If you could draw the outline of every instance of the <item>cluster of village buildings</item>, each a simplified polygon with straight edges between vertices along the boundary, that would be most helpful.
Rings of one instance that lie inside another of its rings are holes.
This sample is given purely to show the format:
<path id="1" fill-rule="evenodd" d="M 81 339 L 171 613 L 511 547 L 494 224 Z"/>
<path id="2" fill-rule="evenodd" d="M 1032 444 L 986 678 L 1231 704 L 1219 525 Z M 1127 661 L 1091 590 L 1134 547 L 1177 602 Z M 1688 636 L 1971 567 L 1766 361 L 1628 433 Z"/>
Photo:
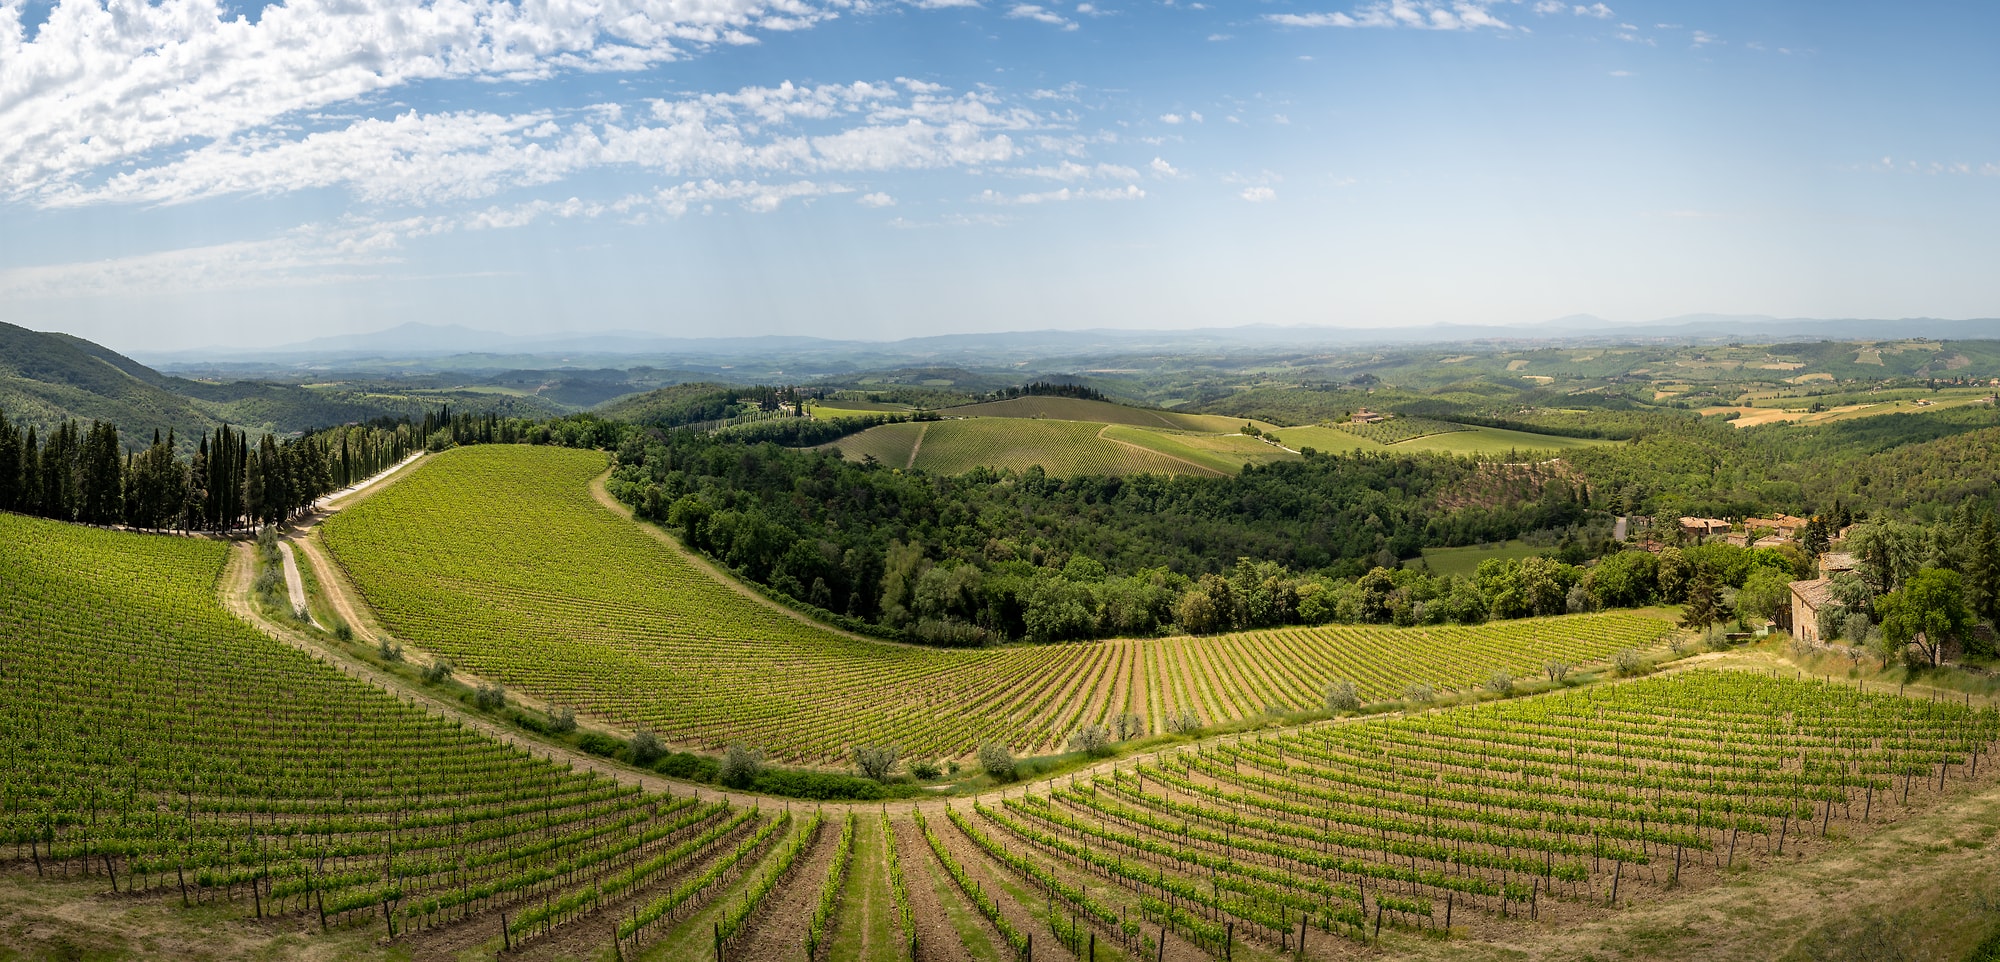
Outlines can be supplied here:
<path id="1" fill-rule="evenodd" d="M 1819 613 L 1827 608 L 1840 606 L 1831 591 L 1832 580 L 1836 575 L 1857 570 L 1857 559 L 1850 553 L 1829 550 L 1820 554 L 1817 560 L 1817 577 L 1792 581 L 1789 617 L 1781 613 L 1778 626 L 1802 641 L 1819 643 Z M 1725 519 L 1681 516 L 1678 520 L 1680 531 L 1691 542 L 1716 540 L 1744 547 L 1773 547 L 1799 543 L 1810 519 L 1780 513 L 1770 518 L 1745 518 L 1740 525 Z M 1831 544 L 1838 547 L 1844 540 L 1852 525 L 1831 535 Z"/>

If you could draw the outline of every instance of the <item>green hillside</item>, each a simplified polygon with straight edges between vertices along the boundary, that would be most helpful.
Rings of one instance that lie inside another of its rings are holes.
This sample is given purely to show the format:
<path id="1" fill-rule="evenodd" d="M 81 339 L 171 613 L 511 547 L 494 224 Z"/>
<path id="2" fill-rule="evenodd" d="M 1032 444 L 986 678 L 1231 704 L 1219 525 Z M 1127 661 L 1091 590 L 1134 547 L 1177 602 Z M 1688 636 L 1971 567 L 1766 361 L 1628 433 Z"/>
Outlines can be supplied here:
<path id="1" fill-rule="evenodd" d="M 1133 407 L 1106 401 L 1054 396 L 1029 396 L 949 408 L 940 413 L 950 417 L 975 417 L 1064 420 L 1105 424 L 1122 424 L 1148 428 L 1216 433 L 1234 432 L 1243 425 L 1243 420 L 1216 415 L 1202 415 Z"/>
<path id="2" fill-rule="evenodd" d="M 67 418 L 116 422 L 129 440 L 172 429 L 184 437 L 195 437 L 220 423 L 203 404 L 166 386 L 172 381 L 139 363 L 93 343 L 66 335 L 36 332 L 0 322 L 0 408 L 11 421 L 32 426 L 43 432 Z"/>
<path id="3" fill-rule="evenodd" d="M 1152 433 L 1126 428 L 1121 436 L 1111 433 L 1120 426 L 1080 421 L 988 417 L 882 425 L 826 445 L 852 460 L 874 459 L 886 465 L 941 474 L 960 474 L 980 467 L 1023 471 L 1035 465 L 1055 476 L 1138 474 L 1216 474 L 1236 470 L 1240 463 L 1210 453 L 1168 449 L 1166 445 L 1147 438 L 1142 444 L 1131 439 Z"/>
<path id="4" fill-rule="evenodd" d="M 128 448 L 171 430 L 186 442 L 227 424 L 259 433 L 286 433 L 386 417 L 419 417 L 446 405 L 463 412 L 492 412 L 503 416 L 546 417 L 564 412 L 564 405 L 537 397 L 454 389 L 425 389 L 346 383 L 313 386 L 257 381 L 210 382 L 169 376 L 95 343 L 65 334 L 36 332 L 0 322 L 0 411 L 12 422 L 33 427 L 44 433 L 65 419 L 116 423 Z"/>

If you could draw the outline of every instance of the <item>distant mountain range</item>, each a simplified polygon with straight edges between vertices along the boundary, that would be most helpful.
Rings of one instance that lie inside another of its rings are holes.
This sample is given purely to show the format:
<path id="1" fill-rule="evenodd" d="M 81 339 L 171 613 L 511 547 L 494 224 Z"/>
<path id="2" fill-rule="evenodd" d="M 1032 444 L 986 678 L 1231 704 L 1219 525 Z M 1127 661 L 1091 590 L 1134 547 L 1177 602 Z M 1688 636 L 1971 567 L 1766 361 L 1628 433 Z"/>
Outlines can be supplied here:
<path id="1" fill-rule="evenodd" d="M 622 357 L 711 363 L 731 360 L 818 359 L 817 369 L 840 357 L 839 368 L 915 360 L 930 362 L 962 358 L 994 360 L 996 355 L 1045 358 L 1149 350 L 1282 350 L 1424 344 L 1575 341 L 1582 343 L 1692 340 L 1762 341 L 1908 338 L 1961 339 L 2000 337 L 2000 318 L 1952 319 L 1779 318 L 1760 315 L 1698 314 L 1641 322 L 1616 322 L 1589 315 L 1572 315 L 1533 325 L 1491 326 L 1448 324 L 1408 327 L 1351 328 L 1260 325 L 1174 330 L 1090 329 L 948 334 L 883 341 L 781 335 L 691 338 L 630 331 L 510 335 L 455 325 L 411 323 L 371 333 L 322 337 L 277 347 L 250 349 L 213 348 L 141 354 L 149 362 L 171 369 L 206 363 L 238 362 L 332 364 L 368 359 L 487 355 L 513 362 L 526 358 L 549 360 L 568 354 L 579 366 Z"/>

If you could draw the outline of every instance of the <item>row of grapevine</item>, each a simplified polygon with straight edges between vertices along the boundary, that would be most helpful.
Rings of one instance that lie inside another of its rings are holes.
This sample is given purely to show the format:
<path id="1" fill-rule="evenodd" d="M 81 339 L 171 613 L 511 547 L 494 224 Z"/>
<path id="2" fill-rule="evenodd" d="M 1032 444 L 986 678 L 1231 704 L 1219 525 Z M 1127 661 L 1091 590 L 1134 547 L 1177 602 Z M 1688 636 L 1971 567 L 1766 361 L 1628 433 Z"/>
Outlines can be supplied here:
<path id="1" fill-rule="evenodd" d="M 820 896 L 808 926 L 806 938 L 806 955 L 809 960 L 815 958 L 834 916 L 852 853 L 857 816 L 851 810 L 844 820 L 842 832 L 820 892 Z"/>
<path id="2" fill-rule="evenodd" d="M 231 558 L 227 543 L 99 530 L 0 514 L 0 758 L 0 855 L 42 874 L 97 876 L 113 891 L 163 893 L 188 903 L 234 904 L 247 916 L 306 914 L 328 927 L 374 919 L 391 936 L 488 912 L 506 915 L 508 941 L 544 936 L 683 871 L 757 819 L 756 813 L 686 796 L 660 795 L 523 752 L 411 706 L 250 629 L 221 610 L 215 588 Z"/>
<path id="3" fill-rule="evenodd" d="M 1087 891 L 1063 874 L 1084 872 L 1120 886 L 1145 917 L 1212 951 L 1225 952 L 1228 939 L 1250 937 L 1284 948 L 1310 928 L 1368 939 L 1382 927 L 1429 928 L 1450 925 L 1454 912 L 1537 915 L 1549 899 L 1600 906 L 1680 885 L 1690 871 L 1720 878 L 1744 857 L 1767 858 L 1826 835 L 1836 823 L 1861 824 L 1971 778 L 2000 738 L 2000 711 L 1742 672 L 1702 670 L 1401 718 L 1309 727 L 1186 748 L 950 815 L 993 860 L 1064 900 Z M 1107 930 L 1114 910 L 1100 899 L 1077 913 Z"/>

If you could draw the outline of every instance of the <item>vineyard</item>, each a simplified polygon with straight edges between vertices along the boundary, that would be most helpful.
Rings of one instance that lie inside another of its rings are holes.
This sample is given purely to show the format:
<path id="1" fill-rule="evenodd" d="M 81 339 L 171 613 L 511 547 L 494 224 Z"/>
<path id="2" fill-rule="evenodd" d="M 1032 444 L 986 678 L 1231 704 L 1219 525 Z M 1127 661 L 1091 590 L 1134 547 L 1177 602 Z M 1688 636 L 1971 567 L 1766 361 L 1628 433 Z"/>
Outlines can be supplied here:
<path id="1" fill-rule="evenodd" d="M 417 468 L 410 477 L 323 525 L 326 543 L 388 627 L 404 641 L 442 654 L 473 673 L 629 728 L 648 727 L 669 741 L 713 750 L 738 741 L 795 763 L 838 760 L 853 743 L 895 743 L 910 757 L 962 756 L 994 740 L 1024 751 L 1054 750 L 1077 728 L 1131 711 L 1156 732 L 1185 710 L 1206 724 L 1320 707 L 1328 682 L 1348 679 L 1369 702 L 1398 699 L 1415 683 L 1446 691 L 1479 687 L 1499 669 L 1526 677 L 1552 658 L 1582 664 L 1658 644 L 1668 624 L 1635 612 L 1569 616 L 1468 627 L 1357 627 L 1291 628 L 1224 635 L 949 651 L 890 645 L 834 634 L 748 598 L 591 499 L 587 485 L 605 467 L 602 454 L 548 448 L 491 446 L 450 451 Z"/>
<path id="2" fill-rule="evenodd" d="M 1389 445 L 1428 436 L 1473 430 L 1466 425 L 1420 417 L 1396 417 L 1386 420 L 1369 423 L 1349 422 L 1338 424 L 1339 429 L 1382 445 Z"/>
<path id="3" fill-rule="evenodd" d="M 156 892 L 189 903 L 235 903 L 245 915 L 305 914 L 325 926 L 373 922 L 400 936 L 484 912 L 503 914 L 512 940 L 532 939 L 597 907 L 647 889 L 761 821 L 755 812 L 656 794 L 531 756 L 413 708 L 257 633 L 222 613 L 214 594 L 229 549 L 219 542 L 120 534 L 0 514 L 0 747 L 10 762 L 0 781 L 0 843 L 12 861 L 39 874 L 96 876 L 117 892 Z"/>
<path id="4" fill-rule="evenodd" d="M 1586 916 L 1707 884 L 1902 818 L 1992 771 L 2000 711 L 1755 672 L 1696 669 L 1520 699 L 1212 739 L 1003 793 L 927 809 L 795 810 L 658 794 L 527 754 L 406 704 L 229 619 L 214 598 L 230 549 L 219 542 L 118 533 L 0 514 L 0 750 L 0 853 L 17 873 L 100 881 L 106 889 L 251 916 L 289 916 L 308 927 L 372 927 L 418 958 L 451 957 L 467 930 L 502 947 L 615 953 L 618 958 L 837 958 L 865 940 L 881 958 L 1252 958 L 1273 953 L 1332 959 L 1393 932 L 1464 933 Z M 1391 696 L 1411 677 L 1470 680 L 1530 649 L 1562 655 L 1658 637 L 1661 623 L 1637 616 L 1579 617 L 1427 631 L 1310 629 L 983 652 L 935 652 L 851 642 L 728 594 L 755 631 L 793 630 L 774 683 L 797 671 L 853 672 L 837 691 L 855 710 L 823 708 L 800 738 L 837 738 L 840 721 L 901 690 L 957 691 L 952 675 L 970 671 L 987 689 L 984 716 L 1018 731 L 1057 733 L 1114 705 L 1182 708 L 1237 718 L 1268 700 L 1310 700 L 1324 675 L 1351 679 L 1366 698 Z M 515 497 L 512 518 L 526 530 L 588 531 Z M 597 625 L 573 621 L 578 637 L 617 638 L 616 606 Z M 691 580 L 632 594 L 701 601 Z M 368 503 L 394 505 L 411 481 L 451 476 L 426 468 Z M 863 682 L 866 655 L 886 682 Z M 434 571 L 463 590 L 475 580 Z M 460 453 L 435 464 L 479 465 Z M 593 465 L 557 451 L 579 473 Z M 544 552 L 542 564 L 581 563 Z"/>
<path id="5" fill-rule="evenodd" d="M 1744 672 L 1696 670 L 1653 679 L 1391 720 L 1314 727 L 1182 749 L 1085 777 L 974 803 L 920 825 L 943 856 L 943 836 L 956 829 L 979 852 L 1117 942 L 1145 954 L 1149 935 L 1176 937 L 1220 958 L 1247 940 L 1283 952 L 1332 936 L 1369 942 L 1386 928 L 1425 932 L 1625 905 L 1817 844 L 1834 832 L 1897 818 L 1991 767 L 2000 713 Z"/>
<path id="6" fill-rule="evenodd" d="M 960 474 L 979 467 L 1024 471 L 1037 464 L 1052 476 L 1092 475 L 1213 473 L 1215 469 L 1161 454 L 1155 450 L 1100 437 L 1107 425 L 1089 422 L 1003 418 L 978 418 L 878 426 L 828 445 L 854 461 L 870 455 L 890 467 L 911 468 L 937 474 Z"/>

